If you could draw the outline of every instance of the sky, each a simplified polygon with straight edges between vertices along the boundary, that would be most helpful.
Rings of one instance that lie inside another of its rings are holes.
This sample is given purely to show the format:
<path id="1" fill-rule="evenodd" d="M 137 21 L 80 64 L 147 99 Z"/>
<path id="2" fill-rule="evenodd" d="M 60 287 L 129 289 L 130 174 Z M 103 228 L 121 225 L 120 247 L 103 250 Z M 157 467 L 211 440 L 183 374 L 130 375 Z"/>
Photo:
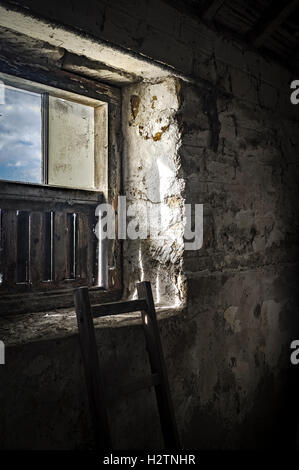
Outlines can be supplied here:
<path id="1" fill-rule="evenodd" d="M 1 99 L 0 110 L 0 179 L 26 182 L 41 183 L 41 95 L 25 91 L 10 87 L 5 87 L 4 92 L 4 104 Z"/>

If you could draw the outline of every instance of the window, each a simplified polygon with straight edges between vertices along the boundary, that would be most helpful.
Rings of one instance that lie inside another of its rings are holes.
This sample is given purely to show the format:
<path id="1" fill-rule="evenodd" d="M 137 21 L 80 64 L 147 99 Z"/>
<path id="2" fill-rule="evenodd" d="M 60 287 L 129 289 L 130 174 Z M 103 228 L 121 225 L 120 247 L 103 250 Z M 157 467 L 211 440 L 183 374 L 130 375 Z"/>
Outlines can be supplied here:
<path id="1" fill-rule="evenodd" d="M 103 103 L 98 101 L 77 96 L 68 97 L 69 93 L 54 89 L 50 91 L 41 89 L 37 84 L 26 84 L 20 80 L 17 87 L 4 83 L 4 99 L 0 107 L 0 180 L 30 183 L 46 184 L 64 187 L 95 190 L 100 189 L 95 169 L 100 166 L 101 146 L 101 133 L 97 131 L 101 118 L 99 110 L 103 107 Z"/>
<path id="2" fill-rule="evenodd" d="M 3 102 L 0 106 L 0 178 L 6 180 L 40 183 L 42 182 L 42 175 L 41 171 L 42 163 L 42 114 L 41 95 L 12 87 L 6 86 L 4 88 Z"/>
<path id="3" fill-rule="evenodd" d="M 120 118 L 120 93 L 97 83 L 84 81 L 76 76 L 59 76 L 66 88 L 62 90 L 52 86 L 53 81 L 57 84 L 57 79 L 49 78 L 51 85 L 41 84 L 0 73 L 0 85 L 4 91 L 0 98 L 0 308 L 3 313 L 10 311 L 26 312 L 30 309 L 43 309 L 72 305 L 72 288 L 81 285 L 87 285 L 95 291 L 101 289 L 99 282 L 100 247 L 94 232 L 96 222 L 95 209 L 107 194 L 108 182 L 108 151 L 113 147 L 112 162 L 118 155 L 118 137 Z M 113 290 L 119 289 L 118 277 L 110 277 Z M 119 262 L 113 247 L 109 252 L 113 263 Z M 110 115 L 110 140 L 108 143 L 108 102 Z M 119 179 L 115 170 L 113 184 Z M 106 96 L 115 102 L 102 101 Z M 81 87 L 85 94 L 80 96 Z"/>

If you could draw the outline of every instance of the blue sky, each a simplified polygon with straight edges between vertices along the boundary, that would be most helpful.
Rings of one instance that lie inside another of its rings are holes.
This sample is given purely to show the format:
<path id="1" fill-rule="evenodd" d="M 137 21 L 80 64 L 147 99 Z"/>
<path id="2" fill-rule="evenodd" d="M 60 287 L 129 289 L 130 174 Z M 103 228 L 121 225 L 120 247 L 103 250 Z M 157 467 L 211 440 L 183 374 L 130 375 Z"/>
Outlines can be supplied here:
<path id="1" fill-rule="evenodd" d="M 5 87 L 4 104 L 0 104 L 0 179 L 28 182 L 41 183 L 41 95 L 13 88 Z"/>

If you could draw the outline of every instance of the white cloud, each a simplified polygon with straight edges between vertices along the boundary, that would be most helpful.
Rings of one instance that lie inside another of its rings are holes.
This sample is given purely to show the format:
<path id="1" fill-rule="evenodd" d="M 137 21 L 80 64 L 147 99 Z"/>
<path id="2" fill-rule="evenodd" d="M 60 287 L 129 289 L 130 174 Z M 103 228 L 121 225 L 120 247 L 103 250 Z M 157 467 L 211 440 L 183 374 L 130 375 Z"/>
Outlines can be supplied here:
<path id="1" fill-rule="evenodd" d="M 5 88 L 5 104 L 0 106 L 0 179 L 12 179 L 24 181 L 40 181 L 41 165 L 41 97 L 37 94 L 33 94 L 10 88 Z"/>
<path id="2" fill-rule="evenodd" d="M 19 167 L 23 167 L 27 165 L 28 165 L 28 161 L 19 161 L 12 163 L 8 163 L 7 166 L 10 167 L 14 167 L 18 168 Z"/>

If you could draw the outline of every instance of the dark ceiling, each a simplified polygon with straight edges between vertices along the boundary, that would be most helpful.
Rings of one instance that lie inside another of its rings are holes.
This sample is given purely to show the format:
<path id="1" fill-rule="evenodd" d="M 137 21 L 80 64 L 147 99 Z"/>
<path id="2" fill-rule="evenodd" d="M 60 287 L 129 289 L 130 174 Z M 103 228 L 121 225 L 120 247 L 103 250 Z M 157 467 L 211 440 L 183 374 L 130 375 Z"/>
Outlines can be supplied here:
<path id="1" fill-rule="evenodd" d="M 292 70 L 299 71 L 299 0 L 282 0 L 278 1 L 260 0 L 170 0 L 167 2 L 183 12 L 188 13 L 211 26 L 215 29 L 225 34 L 231 35 L 247 44 L 250 47 L 257 49 L 263 54 L 275 59 Z"/>

